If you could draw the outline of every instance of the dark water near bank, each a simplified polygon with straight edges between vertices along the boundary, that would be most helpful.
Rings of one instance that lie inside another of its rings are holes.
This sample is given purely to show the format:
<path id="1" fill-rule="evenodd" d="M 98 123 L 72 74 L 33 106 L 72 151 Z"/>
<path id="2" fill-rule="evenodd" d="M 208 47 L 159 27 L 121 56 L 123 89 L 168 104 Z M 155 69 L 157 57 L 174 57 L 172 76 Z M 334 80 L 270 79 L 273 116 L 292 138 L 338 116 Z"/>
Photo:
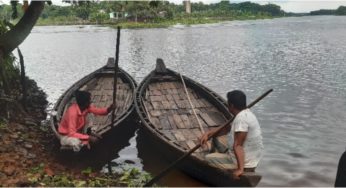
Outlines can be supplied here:
<path id="1" fill-rule="evenodd" d="M 153 69 L 157 57 L 163 58 L 168 66 L 211 88 L 224 97 L 228 90 L 241 89 L 247 93 L 249 102 L 271 87 L 275 91 L 253 108 L 262 126 L 265 148 L 265 154 L 257 170 L 263 176 L 260 186 L 333 186 L 339 157 L 346 147 L 346 129 L 345 125 L 346 117 L 346 17 L 323 16 L 325 17 L 307 17 L 252 21 L 236 21 L 224 23 L 185 27 L 179 26 L 166 29 L 152 29 L 122 30 L 121 39 L 120 66 L 130 73 L 138 82 Z M 104 65 L 108 56 L 114 56 L 116 30 L 102 27 L 84 26 L 52 26 L 50 27 L 35 27 L 32 33 L 21 46 L 25 58 L 27 74 L 36 80 L 48 95 L 48 99 L 52 104 L 71 85 L 85 75 Z M 143 168 L 155 174 L 167 164 L 155 155 L 137 146 L 136 139 L 141 136 L 138 132 L 129 142 L 129 146 L 121 150 L 117 161 L 132 160 L 138 168 Z M 163 186 L 195 186 L 204 185 L 176 171 L 164 180 Z"/>

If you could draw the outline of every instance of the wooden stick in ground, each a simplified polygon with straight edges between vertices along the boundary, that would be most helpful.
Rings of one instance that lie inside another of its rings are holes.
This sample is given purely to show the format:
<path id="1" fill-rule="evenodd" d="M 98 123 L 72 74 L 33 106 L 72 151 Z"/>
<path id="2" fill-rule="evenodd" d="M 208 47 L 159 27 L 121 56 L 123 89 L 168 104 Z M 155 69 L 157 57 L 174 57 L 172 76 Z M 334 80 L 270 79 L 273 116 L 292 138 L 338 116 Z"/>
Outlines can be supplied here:
<path id="1" fill-rule="evenodd" d="M 115 115 L 116 102 L 117 84 L 117 74 L 118 70 L 119 54 L 120 36 L 120 26 L 118 26 L 117 29 L 117 35 L 116 50 L 114 66 L 114 72 L 113 95 L 113 108 L 111 114 L 112 112 L 111 120 L 112 125 L 114 123 Z M 111 161 L 109 161 L 108 164 L 108 170 L 110 175 L 112 175 Z M 109 155 L 110 157 L 110 154 Z"/>
<path id="2" fill-rule="evenodd" d="M 200 147 L 201 147 L 201 145 L 200 143 L 198 144 L 188 152 L 175 161 L 169 166 L 148 182 L 143 186 L 145 187 L 152 186 L 152 185 L 164 176 L 180 162 L 184 159 L 188 157 L 190 155 Z M 229 120 L 223 125 L 216 130 L 208 139 L 208 140 L 216 135 L 225 128 L 234 120 L 235 116 Z M 272 89 L 270 89 L 259 97 L 257 99 L 247 106 L 247 108 L 251 108 L 253 106 L 258 102 L 265 97 L 274 90 Z"/>
<path id="3" fill-rule="evenodd" d="M 112 115 L 111 122 L 114 123 L 115 114 L 114 114 L 116 106 L 116 101 L 117 85 L 117 74 L 118 70 L 119 54 L 120 38 L 120 26 L 118 26 L 117 29 L 117 35 L 116 52 L 115 57 L 114 74 L 114 85 L 113 98 L 113 103 L 114 107 L 112 111 Z"/>
<path id="4" fill-rule="evenodd" d="M 23 97 L 21 103 L 22 101 L 23 108 L 24 106 L 25 111 L 27 111 L 26 105 L 27 99 L 27 92 L 25 78 L 25 72 L 24 59 L 20 49 L 18 47 L 17 49 L 18 53 L 20 62 L 20 68 L 21 78 L 22 92 Z"/>

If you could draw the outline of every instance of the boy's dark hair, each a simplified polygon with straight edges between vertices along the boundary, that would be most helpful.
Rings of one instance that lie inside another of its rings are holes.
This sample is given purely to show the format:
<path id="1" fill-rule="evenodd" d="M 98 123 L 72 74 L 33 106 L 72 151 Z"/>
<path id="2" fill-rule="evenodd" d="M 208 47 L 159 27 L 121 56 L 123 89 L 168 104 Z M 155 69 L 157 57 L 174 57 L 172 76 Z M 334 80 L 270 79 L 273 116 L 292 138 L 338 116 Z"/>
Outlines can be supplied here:
<path id="1" fill-rule="evenodd" d="M 228 104 L 230 105 L 231 104 L 236 108 L 239 110 L 242 110 L 246 108 L 246 96 L 243 91 L 238 90 L 234 90 L 232 91 L 227 93 Z"/>
<path id="2" fill-rule="evenodd" d="M 77 90 L 76 92 L 75 90 L 74 96 L 75 94 L 76 101 L 79 106 L 84 106 L 88 103 L 90 103 L 91 97 L 91 93 L 86 91 L 81 91 Z"/>

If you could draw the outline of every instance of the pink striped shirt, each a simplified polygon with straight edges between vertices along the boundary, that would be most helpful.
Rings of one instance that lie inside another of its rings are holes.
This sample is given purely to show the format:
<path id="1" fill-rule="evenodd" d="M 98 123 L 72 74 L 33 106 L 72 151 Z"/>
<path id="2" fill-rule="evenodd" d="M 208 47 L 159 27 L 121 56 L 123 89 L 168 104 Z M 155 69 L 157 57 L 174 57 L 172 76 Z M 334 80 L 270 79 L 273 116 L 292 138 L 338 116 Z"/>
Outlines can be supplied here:
<path id="1" fill-rule="evenodd" d="M 86 117 L 88 113 L 92 113 L 96 115 L 108 115 L 107 108 L 96 108 L 95 106 L 91 105 L 87 109 L 82 112 L 81 112 L 79 107 L 77 103 L 73 103 L 64 114 L 58 128 L 58 132 L 66 136 L 78 138 L 82 140 L 87 140 L 89 139 L 89 135 L 80 133 L 77 131 L 80 131 L 85 125 L 86 121 Z"/>

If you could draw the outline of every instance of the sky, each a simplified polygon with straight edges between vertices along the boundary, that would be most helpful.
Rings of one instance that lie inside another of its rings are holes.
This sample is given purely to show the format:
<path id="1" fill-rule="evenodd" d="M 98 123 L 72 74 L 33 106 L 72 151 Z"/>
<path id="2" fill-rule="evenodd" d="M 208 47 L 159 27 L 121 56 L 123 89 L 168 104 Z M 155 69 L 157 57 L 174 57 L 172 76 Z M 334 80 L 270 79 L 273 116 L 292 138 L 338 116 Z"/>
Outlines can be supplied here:
<path id="1" fill-rule="evenodd" d="M 339 7 L 341 5 L 346 6 L 346 0 L 326 0 L 322 1 L 310 0 L 251 0 L 251 2 L 259 3 L 260 4 L 264 4 L 271 3 L 279 5 L 284 11 L 289 12 L 293 12 L 297 13 L 308 12 L 315 10 L 324 9 L 335 9 Z M 189 0 L 192 2 L 202 2 L 206 4 L 220 2 L 220 0 Z M 59 5 L 63 4 L 61 0 L 52 0 L 53 4 Z M 168 0 L 176 4 L 181 4 L 183 0 Z M 6 3 L 7 5 L 9 2 L 9 0 L 0 0 L 0 4 Z M 242 2 L 247 0 L 231 0 L 232 3 Z"/>

